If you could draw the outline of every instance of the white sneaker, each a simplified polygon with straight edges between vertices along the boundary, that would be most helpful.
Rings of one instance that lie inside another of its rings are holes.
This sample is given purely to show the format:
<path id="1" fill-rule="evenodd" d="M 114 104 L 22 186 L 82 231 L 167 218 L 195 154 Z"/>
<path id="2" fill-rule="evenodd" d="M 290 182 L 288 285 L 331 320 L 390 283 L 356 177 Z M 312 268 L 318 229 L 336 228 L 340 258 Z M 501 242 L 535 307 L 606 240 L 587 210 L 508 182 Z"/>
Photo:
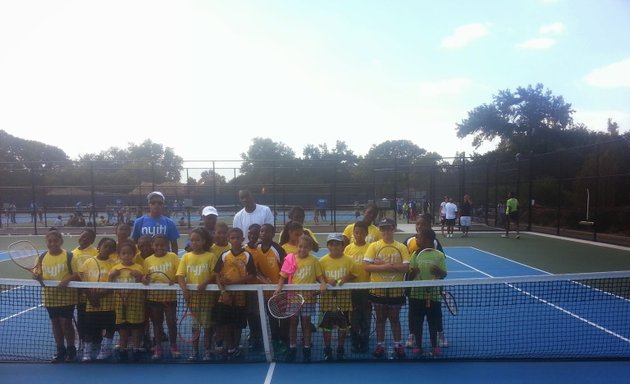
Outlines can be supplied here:
<path id="1" fill-rule="evenodd" d="M 448 342 L 443 332 L 438 332 L 438 343 L 439 347 L 444 348 L 448 347 Z"/>
<path id="2" fill-rule="evenodd" d="M 96 358 L 98 360 L 105 360 L 111 357 L 113 352 L 112 345 L 109 343 L 102 343 L 101 346 L 99 353 Z"/>
<path id="3" fill-rule="evenodd" d="M 409 348 L 413 348 L 415 345 L 415 335 L 410 333 L 406 342 L 405 347 L 411 349 Z"/>
<path id="4" fill-rule="evenodd" d="M 84 362 L 88 362 L 92 360 L 92 344 L 90 343 L 84 343 L 83 348 L 81 361 Z"/>
<path id="5" fill-rule="evenodd" d="M 510 236 L 503 234 L 502 233 L 501 238 L 507 238 Z"/>
<path id="6" fill-rule="evenodd" d="M 517 234 L 515 238 L 518 239 L 520 239 L 520 235 Z"/>

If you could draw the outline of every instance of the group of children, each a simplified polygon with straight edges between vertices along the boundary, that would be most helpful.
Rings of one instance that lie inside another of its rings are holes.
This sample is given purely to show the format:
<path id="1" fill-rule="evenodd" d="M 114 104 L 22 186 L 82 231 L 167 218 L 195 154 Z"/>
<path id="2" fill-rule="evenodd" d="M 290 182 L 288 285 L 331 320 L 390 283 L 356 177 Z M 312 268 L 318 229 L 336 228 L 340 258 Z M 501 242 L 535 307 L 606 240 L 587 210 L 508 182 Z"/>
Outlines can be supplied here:
<path id="1" fill-rule="evenodd" d="M 262 336 L 257 297 L 246 292 L 226 289 L 229 285 L 254 283 L 277 284 L 276 292 L 283 290 L 285 284 L 320 284 L 320 293 L 304 290 L 305 303 L 297 315 L 285 320 L 270 319 L 269 323 L 274 350 L 285 354 L 285 360 L 294 362 L 297 357 L 298 328 L 301 324 L 303 341 L 302 360 L 310 362 L 313 326 L 318 304 L 321 315 L 318 325 L 323 332 L 324 360 L 343 359 L 346 335 L 350 331 L 353 353 L 367 353 L 369 347 L 372 313 L 376 315 L 376 347 L 373 354 L 377 359 L 385 356 L 385 328 L 388 320 L 392 331 L 394 358 L 405 358 L 399 314 L 406 301 L 404 289 L 328 289 L 350 282 L 371 282 L 440 279 L 446 276 L 445 255 L 434 248 L 438 245 L 433 230 L 419 218 L 416 235 L 402 243 L 394 240 L 395 224 L 391 219 L 383 219 L 377 226 L 363 220 L 349 226 L 343 234 L 329 234 L 326 244 L 329 253 L 318 260 L 311 252 L 318 246 L 313 235 L 297 219 L 286 224 L 279 243 L 274 242 L 275 230 L 272 224 L 252 225 L 245 236 L 240 229 L 217 223 L 212 236 L 205 227 L 191 230 L 186 253 L 180 258 L 169 250 L 169 240 L 163 235 L 141 237 L 136 244 L 129 239 L 130 227 L 121 223 L 116 229 L 116 239 L 104 237 L 94 247 L 95 233 L 89 229 L 82 232 L 76 248 L 71 252 L 64 251 L 62 233 L 53 229 L 46 234 L 47 251 L 40 259 L 40 267 L 35 271 L 45 280 L 59 280 L 59 287 L 44 287 L 42 298 L 50 316 L 57 352 L 52 361 L 73 361 L 77 359 L 73 318 L 76 306 L 78 334 L 83 343 L 82 361 L 108 359 L 116 348 L 121 360 L 140 357 L 143 336 L 152 328 L 154 339 L 152 359 L 163 358 L 162 343 L 168 339 L 172 357 L 179 357 L 177 319 L 177 291 L 170 289 L 141 290 L 107 289 L 73 289 L 67 287 L 70 281 L 166 283 L 179 284 L 188 311 L 193 315 L 191 360 L 211 360 L 218 344 L 225 359 L 239 358 L 242 330 L 248 326 L 254 342 Z M 415 353 L 421 353 L 422 322 L 427 318 L 433 353 L 439 353 L 439 336 L 441 332 L 441 301 L 438 289 L 414 288 L 409 291 L 409 329 L 415 336 L 412 347 Z M 396 248 L 400 258 L 381 252 L 385 247 Z M 332 332 L 337 329 L 337 346 L 333 355 Z M 209 284 L 217 284 L 219 291 L 205 290 Z M 119 335 L 117 348 L 112 346 L 116 331 Z M 274 292 L 266 291 L 265 300 L 269 299 Z M 168 338 L 162 326 L 165 322 L 168 330 Z"/>

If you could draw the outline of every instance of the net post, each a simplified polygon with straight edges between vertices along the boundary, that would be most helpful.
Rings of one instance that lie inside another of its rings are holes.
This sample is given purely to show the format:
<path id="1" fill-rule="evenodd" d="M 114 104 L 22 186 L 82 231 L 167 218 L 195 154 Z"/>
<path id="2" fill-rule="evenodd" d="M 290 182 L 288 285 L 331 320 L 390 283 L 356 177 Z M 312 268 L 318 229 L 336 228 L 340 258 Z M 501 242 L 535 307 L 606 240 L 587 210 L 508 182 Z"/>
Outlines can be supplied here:
<path id="1" fill-rule="evenodd" d="M 262 286 L 263 285 L 259 285 L 256 290 L 258 298 L 258 309 L 260 314 L 259 318 L 260 318 L 264 350 L 266 359 L 268 363 L 272 362 L 274 357 L 273 354 L 273 349 L 269 340 L 268 323 L 265 301 L 264 292 Z"/>

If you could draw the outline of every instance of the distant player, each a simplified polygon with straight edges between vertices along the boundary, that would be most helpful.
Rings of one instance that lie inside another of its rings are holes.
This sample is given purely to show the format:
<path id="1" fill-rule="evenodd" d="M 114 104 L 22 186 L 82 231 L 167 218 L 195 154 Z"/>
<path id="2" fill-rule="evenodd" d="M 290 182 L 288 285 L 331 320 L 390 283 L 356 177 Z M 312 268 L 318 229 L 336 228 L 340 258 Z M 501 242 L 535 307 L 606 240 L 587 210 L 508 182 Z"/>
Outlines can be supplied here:
<path id="1" fill-rule="evenodd" d="M 506 231 L 504 235 L 501 236 L 504 238 L 509 238 L 510 224 L 514 222 L 516 229 L 516 234 L 515 238 L 518 239 L 520 238 L 519 227 L 519 203 L 517 199 L 512 192 L 508 192 L 505 211 L 506 217 Z"/>

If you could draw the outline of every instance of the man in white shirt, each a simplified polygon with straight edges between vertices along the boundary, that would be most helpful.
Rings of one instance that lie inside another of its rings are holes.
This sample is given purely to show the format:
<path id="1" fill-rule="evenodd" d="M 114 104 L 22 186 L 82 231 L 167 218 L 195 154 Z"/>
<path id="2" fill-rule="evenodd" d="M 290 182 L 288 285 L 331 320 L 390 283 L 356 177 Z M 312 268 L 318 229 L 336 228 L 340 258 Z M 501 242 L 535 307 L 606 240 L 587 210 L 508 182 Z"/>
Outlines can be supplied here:
<path id="1" fill-rule="evenodd" d="M 243 207 L 234 217 L 232 226 L 235 228 L 240 228 L 243 232 L 246 235 L 250 226 L 253 224 L 260 224 L 258 225 L 269 224 L 274 225 L 274 217 L 271 209 L 267 206 L 256 203 L 251 192 L 248 190 L 240 190 L 238 193 L 240 202 Z"/>
<path id="2" fill-rule="evenodd" d="M 454 228 L 457 216 L 458 209 L 456 204 L 454 203 L 452 198 L 449 198 L 447 203 L 445 205 L 445 221 L 447 229 L 447 237 L 452 238 L 453 236 Z"/>

